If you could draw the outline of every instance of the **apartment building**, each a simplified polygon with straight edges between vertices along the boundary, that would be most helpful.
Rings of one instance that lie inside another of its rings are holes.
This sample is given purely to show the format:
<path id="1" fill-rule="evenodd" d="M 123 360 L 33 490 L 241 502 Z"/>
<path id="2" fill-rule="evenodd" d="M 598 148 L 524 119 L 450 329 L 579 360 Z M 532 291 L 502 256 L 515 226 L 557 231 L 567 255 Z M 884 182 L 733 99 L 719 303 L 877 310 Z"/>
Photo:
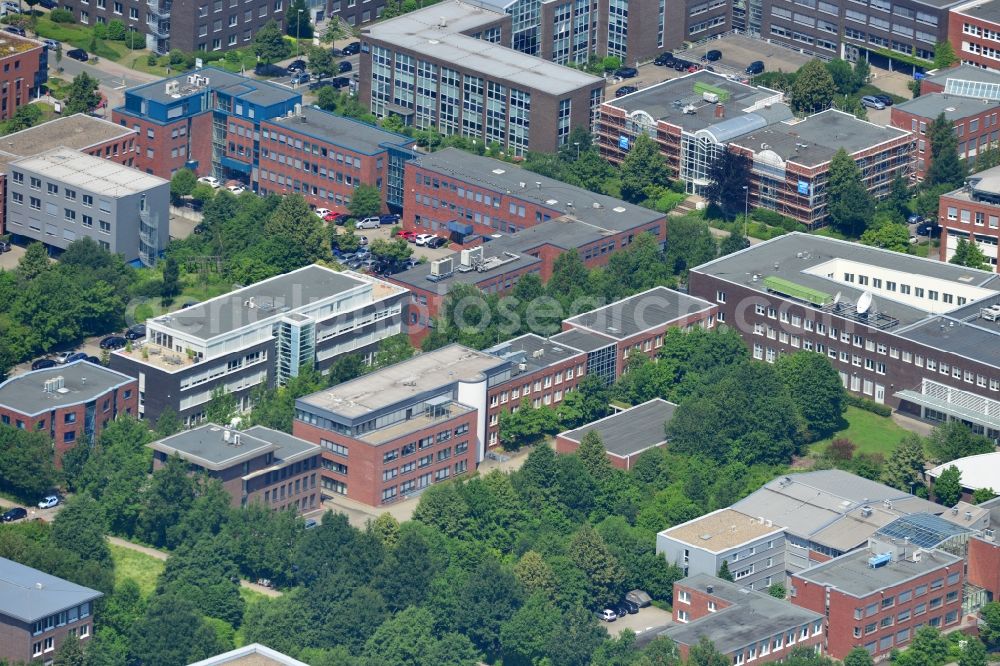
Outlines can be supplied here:
<path id="1" fill-rule="evenodd" d="M 219 480 L 230 497 L 233 508 L 257 504 L 280 511 L 291 510 L 301 513 L 321 508 L 321 493 L 318 483 L 321 453 L 318 446 L 274 429 L 256 425 L 244 430 L 208 423 L 150 443 L 153 453 L 153 470 L 162 468 L 170 457 L 177 455 L 186 462 L 193 473 L 200 473 Z"/>
<path id="2" fill-rule="evenodd" d="M 944 630 L 957 625 L 962 617 L 962 593 L 965 567 L 961 557 L 936 549 L 928 550 L 915 546 L 899 546 L 886 551 L 883 544 L 873 542 L 872 546 L 852 552 L 792 575 L 789 595 L 793 604 L 826 616 L 827 652 L 832 658 L 843 660 L 853 648 L 864 647 L 877 662 L 886 659 L 892 650 L 906 647 L 920 627 L 929 626 Z"/>
<path id="3" fill-rule="evenodd" d="M 293 435 L 323 447 L 322 489 L 373 506 L 385 505 L 412 495 L 432 484 L 473 471 L 485 453 L 488 389 L 510 379 L 511 361 L 454 343 L 297 400 Z"/>
<path id="4" fill-rule="evenodd" d="M 69 116 L 61 116 L 40 125 L 4 136 L 3 144 L 0 148 L 0 200 L 6 201 L 7 180 L 10 162 L 61 147 L 67 148 L 115 162 L 127 166 L 133 166 L 136 132 L 105 120 L 84 114 L 76 114 Z M 6 215 L 5 206 L 0 206 L 0 235 L 7 233 L 5 222 Z"/>
<path id="5" fill-rule="evenodd" d="M 370 361 L 380 341 L 402 331 L 402 312 L 406 290 L 373 277 L 348 271 L 339 272 L 313 264 L 228 293 L 181 310 L 147 320 L 147 337 L 131 350 L 119 350 L 112 354 L 111 367 L 139 380 L 139 414 L 153 422 L 168 405 L 189 425 L 203 420 L 206 405 L 217 388 L 234 395 L 240 410 L 250 408 L 252 391 L 259 386 L 282 385 L 308 362 L 324 372 L 341 355 L 349 352 L 362 354 Z"/>
<path id="6" fill-rule="evenodd" d="M 1000 304 L 1000 277 L 993 273 L 813 235 L 792 233 L 691 269 L 689 276 L 689 293 L 720 305 L 718 319 L 738 329 L 757 359 L 773 362 L 779 354 L 809 351 L 826 355 L 849 391 L 930 421 L 963 420 L 975 431 L 995 439 L 1000 438 L 1000 327 L 994 314 Z"/>
<path id="7" fill-rule="evenodd" d="M 101 366 L 80 360 L 56 367 L 29 372 L 12 377 L 0 384 L 0 423 L 17 428 L 48 433 L 52 440 L 56 465 L 60 467 L 64 453 L 80 444 L 90 446 L 110 421 L 121 415 L 136 415 L 138 411 L 138 384 L 134 378 Z"/>
<path id="8" fill-rule="evenodd" d="M 784 528 L 769 519 L 751 516 L 731 508 L 724 508 L 657 533 L 656 553 L 664 557 L 668 563 L 681 567 L 685 576 L 715 576 L 725 562 L 737 585 L 748 589 L 766 592 L 771 584 L 785 584 L 785 539 Z"/>
<path id="9" fill-rule="evenodd" d="M 515 412 L 526 399 L 532 407 L 558 406 L 569 393 L 575 390 L 585 373 L 585 352 L 534 334 L 524 334 L 483 351 L 510 362 L 510 380 L 495 385 L 488 390 L 487 425 L 487 448 L 494 448 L 503 441 L 499 425 L 500 416 L 504 411 Z"/>
<path id="10" fill-rule="evenodd" d="M 124 104 L 112 110 L 112 120 L 121 126 L 133 129 L 136 134 L 135 168 L 168 179 L 180 168 L 192 168 L 199 176 L 213 175 L 221 180 L 236 180 L 256 189 L 257 154 L 254 147 L 260 140 L 261 121 L 291 114 L 302 101 L 301 95 L 288 88 L 214 68 L 205 68 L 181 75 L 126 89 Z"/>
<path id="11" fill-rule="evenodd" d="M 677 173 L 690 193 L 703 194 L 710 182 L 708 177 L 712 163 L 726 150 L 746 155 L 752 165 L 747 205 L 774 210 L 811 228 L 825 225 L 827 217 L 825 189 L 830 160 L 841 147 L 858 163 L 867 189 L 876 200 L 887 195 L 895 175 L 908 175 L 916 142 L 909 130 L 872 124 L 832 108 L 803 119 L 795 118 L 780 92 L 736 82 L 718 74 L 703 70 L 658 84 L 601 105 L 596 125 L 600 152 L 614 164 L 621 164 L 639 134 L 645 134 L 655 140 L 673 173 Z"/>
<path id="12" fill-rule="evenodd" d="M 5 219 L 11 233 L 28 241 L 41 241 L 51 250 L 60 252 L 79 238 L 89 237 L 109 252 L 122 255 L 125 260 L 147 266 L 153 266 L 169 241 L 170 182 L 116 162 L 63 147 L 10 162 Z"/>
<path id="13" fill-rule="evenodd" d="M 575 429 L 559 433 L 555 439 L 555 449 L 557 453 L 575 453 L 584 439 L 591 431 L 599 436 L 606 452 L 606 456 L 611 464 L 619 469 L 630 470 L 641 454 L 650 449 L 666 445 L 665 428 L 672 418 L 677 405 L 668 401 L 656 398 L 629 408 L 618 410 L 614 414 L 597 420 Z"/>
<path id="14" fill-rule="evenodd" d="M 754 591 L 708 574 L 694 574 L 674 583 L 674 625 L 659 634 L 676 642 L 681 657 L 687 659 L 691 649 L 704 637 L 735 666 L 753 662 L 766 663 L 783 661 L 789 657 L 793 649 L 810 648 L 820 655 L 824 652 L 824 622 L 821 614 L 772 597 L 765 592 Z"/>
<path id="15" fill-rule="evenodd" d="M 162 56 L 173 50 L 188 51 L 218 51 L 250 46 L 257 31 L 271 20 L 276 21 L 280 27 L 284 27 L 286 8 L 284 0 L 202 0 L 148 0 L 144 5 L 134 0 L 69 0 L 59 5 L 73 13 L 75 19 L 84 25 L 105 24 L 115 19 L 123 22 L 127 29 L 146 34 L 146 48 Z"/>
<path id="16" fill-rule="evenodd" d="M 92 637 L 94 603 L 104 595 L 100 592 L 75 584 L 5 558 L 0 558 L 0 659 L 14 663 L 38 663 L 49 666 L 53 663 L 56 652 L 66 640 L 86 641 Z"/>
<path id="17" fill-rule="evenodd" d="M 18 36 L 5 31 L 0 38 L 0 120 L 6 120 L 12 117 L 20 107 L 38 98 L 48 79 L 48 52 L 44 44 L 37 40 Z"/>
<path id="18" fill-rule="evenodd" d="M 362 29 L 359 89 L 359 99 L 378 119 L 396 115 L 404 124 L 421 129 L 433 128 L 445 135 L 459 134 L 487 144 L 498 143 L 509 155 L 522 156 L 528 151 L 552 152 L 565 143 L 573 127 L 589 128 L 594 114 L 603 97 L 604 79 L 503 46 L 512 21 L 505 13 L 470 6 L 456 0 L 447 0 Z"/>
<path id="19" fill-rule="evenodd" d="M 992 271 L 1000 271 L 998 264 L 998 243 L 1000 239 L 1000 167 L 995 167 L 977 173 L 967 179 L 966 186 L 942 195 L 939 200 L 938 222 L 941 226 L 940 261 L 951 261 L 960 239 L 975 244 L 985 257 Z"/>
<path id="20" fill-rule="evenodd" d="M 293 114 L 261 121 L 260 141 L 232 146 L 238 156 L 254 159 L 253 168 L 257 174 L 258 190 L 261 195 L 296 193 L 302 194 L 311 205 L 346 213 L 358 184 L 373 185 L 381 191 L 383 202 L 396 211 L 403 207 L 404 195 L 404 163 L 414 155 L 415 140 L 360 121 L 326 112 L 312 106 L 298 106 Z"/>

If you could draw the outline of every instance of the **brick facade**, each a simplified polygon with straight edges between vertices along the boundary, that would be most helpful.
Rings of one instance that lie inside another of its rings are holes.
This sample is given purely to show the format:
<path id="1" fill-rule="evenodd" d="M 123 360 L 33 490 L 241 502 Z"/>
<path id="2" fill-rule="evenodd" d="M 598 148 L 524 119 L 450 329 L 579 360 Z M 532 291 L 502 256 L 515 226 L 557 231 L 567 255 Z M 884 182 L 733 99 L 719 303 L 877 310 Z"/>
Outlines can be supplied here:
<path id="1" fill-rule="evenodd" d="M 1000 545 L 995 541 L 990 541 L 980 537 L 969 538 L 967 560 L 967 579 L 970 584 L 983 588 L 990 594 L 993 600 L 1000 600 Z"/>
<path id="2" fill-rule="evenodd" d="M 949 261 L 954 254 L 958 240 L 963 238 L 967 241 L 975 241 L 994 271 L 1000 271 L 998 260 L 998 244 L 1000 244 L 1000 205 L 972 199 L 966 191 L 961 190 L 945 194 L 940 197 L 937 221 L 941 228 L 941 232 L 939 256 L 941 261 Z"/>
<path id="3" fill-rule="evenodd" d="M 48 54 L 47 49 L 41 42 L 16 36 L 6 31 L 0 39 L 0 85 L 0 120 L 6 120 L 12 117 L 20 107 L 30 103 L 41 91 L 41 87 L 47 82 Z"/>
<path id="4" fill-rule="evenodd" d="M 69 639 L 87 641 L 94 635 L 94 619 L 92 615 L 59 625 L 57 620 L 54 627 L 34 636 L 32 625 L 0 613 L 0 659 L 6 660 L 12 663 L 32 663 L 37 660 L 43 663 L 50 663 L 64 641 Z"/>

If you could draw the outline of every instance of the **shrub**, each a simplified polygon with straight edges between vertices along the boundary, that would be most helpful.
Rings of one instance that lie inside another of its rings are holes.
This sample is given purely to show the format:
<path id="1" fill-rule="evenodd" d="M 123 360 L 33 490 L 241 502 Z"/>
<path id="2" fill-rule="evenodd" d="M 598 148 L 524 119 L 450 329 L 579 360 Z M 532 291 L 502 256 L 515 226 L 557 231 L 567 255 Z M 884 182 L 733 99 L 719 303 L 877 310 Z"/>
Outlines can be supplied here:
<path id="1" fill-rule="evenodd" d="M 159 61 L 158 56 L 154 53 L 150 53 L 147 57 L 147 65 L 152 67 L 157 65 Z"/>
<path id="2" fill-rule="evenodd" d="M 103 40 L 107 39 L 108 35 L 108 24 L 98 23 L 93 26 L 92 30 L 92 34 L 93 40 Z"/>
<path id="3" fill-rule="evenodd" d="M 844 462 L 850 461 L 853 457 L 856 448 L 855 444 L 846 438 L 836 438 L 828 445 L 827 454 L 834 460 Z"/>
<path id="4" fill-rule="evenodd" d="M 883 417 L 890 417 L 892 409 L 885 405 L 877 403 L 872 400 L 851 395 L 848 395 L 847 404 L 863 410 L 868 411 Z"/>
<path id="5" fill-rule="evenodd" d="M 168 56 L 169 64 L 174 66 L 183 64 L 186 60 L 186 56 L 184 52 L 179 50 L 171 50 Z"/>
<path id="6" fill-rule="evenodd" d="M 125 39 L 125 43 L 128 48 L 132 50 L 136 50 L 144 48 L 146 44 L 146 38 L 144 34 L 140 32 L 132 30 L 127 33 Z M 152 64 L 155 64 L 155 55 L 154 55 Z"/>
<path id="7" fill-rule="evenodd" d="M 71 24 L 75 22 L 73 15 L 71 11 L 63 8 L 55 8 L 49 14 L 49 19 L 55 23 Z"/>
<path id="8" fill-rule="evenodd" d="M 114 41 L 124 41 L 126 36 L 126 29 L 124 24 L 121 20 L 113 19 L 107 25 L 107 39 Z"/>

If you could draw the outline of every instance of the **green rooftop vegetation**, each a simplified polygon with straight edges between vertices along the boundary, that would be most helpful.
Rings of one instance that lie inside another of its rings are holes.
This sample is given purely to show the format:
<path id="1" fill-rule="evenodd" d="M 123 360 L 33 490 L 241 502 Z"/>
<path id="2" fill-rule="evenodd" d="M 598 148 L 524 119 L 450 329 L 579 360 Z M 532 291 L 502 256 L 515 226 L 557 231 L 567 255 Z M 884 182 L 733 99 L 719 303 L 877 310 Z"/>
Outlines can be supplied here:
<path id="1" fill-rule="evenodd" d="M 729 92 L 716 86 L 702 82 L 697 82 L 693 84 L 694 93 L 713 93 L 717 95 L 720 101 L 725 102 L 729 100 L 730 96 Z"/>
<path id="2" fill-rule="evenodd" d="M 830 294 L 804 286 L 776 276 L 769 276 L 764 278 L 763 283 L 766 288 L 770 291 L 821 306 L 831 302 L 832 298 Z"/>

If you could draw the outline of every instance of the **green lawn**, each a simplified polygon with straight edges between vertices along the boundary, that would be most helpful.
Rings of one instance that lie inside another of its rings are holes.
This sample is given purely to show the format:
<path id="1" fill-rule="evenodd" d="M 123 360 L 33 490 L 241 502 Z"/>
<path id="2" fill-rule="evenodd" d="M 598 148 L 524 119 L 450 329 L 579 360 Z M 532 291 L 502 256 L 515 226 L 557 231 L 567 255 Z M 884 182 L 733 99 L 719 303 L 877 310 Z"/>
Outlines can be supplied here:
<path id="1" fill-rule="evenodd" d="M 90 27 L 78 24 L 55 23 L 46 15 L 38 17 L 35 29 L 39 37 L 54 39 L 88 51 L 91 44 L 92 32 Z M 100 40 L 95 55 L 112 60 L 117 61 L 121 59 L 130 52 L 124 42 L 117 42 L 109 40 Z M 142 51 L 133 51 L 132 53 L 142 53 Z"/>
<path id="2" fill-rule="evenodd" d="M 829 226 L 825 226 L 820 228 L 813 232 L 811 232 L 818 236 L 833 238 L 840 240 L 845 240 L 846 236 Z"/>
<path id="3" fill-rule="evenodd" d="M 127 548 L 113 544 L 109 544 L 115 567 L 115 581 L 116 585 L 128 578 L 133 579 L 139 586 L 144 596 L 149 596 L 154 591 L 157 578 L 164 569 L 164 562 L 143 553 Z"/>
<path id="4" fill-rule="evenodd" d="M 888 457 L 899 442 L 908 432 L 887 417 L 882 417 L 870 412 L 854 407 L 849 407 L 844 415 L 849 425 L 846 429 L 834 434 L 831 438 L 825 439 L 815 443 L 810 448 L 811 453 L 818 454 L 822 453 L 831 441 L 838 438 L 847 438 L 857 446 L 856 452 L 873 453 L 880 453 Z"/>

